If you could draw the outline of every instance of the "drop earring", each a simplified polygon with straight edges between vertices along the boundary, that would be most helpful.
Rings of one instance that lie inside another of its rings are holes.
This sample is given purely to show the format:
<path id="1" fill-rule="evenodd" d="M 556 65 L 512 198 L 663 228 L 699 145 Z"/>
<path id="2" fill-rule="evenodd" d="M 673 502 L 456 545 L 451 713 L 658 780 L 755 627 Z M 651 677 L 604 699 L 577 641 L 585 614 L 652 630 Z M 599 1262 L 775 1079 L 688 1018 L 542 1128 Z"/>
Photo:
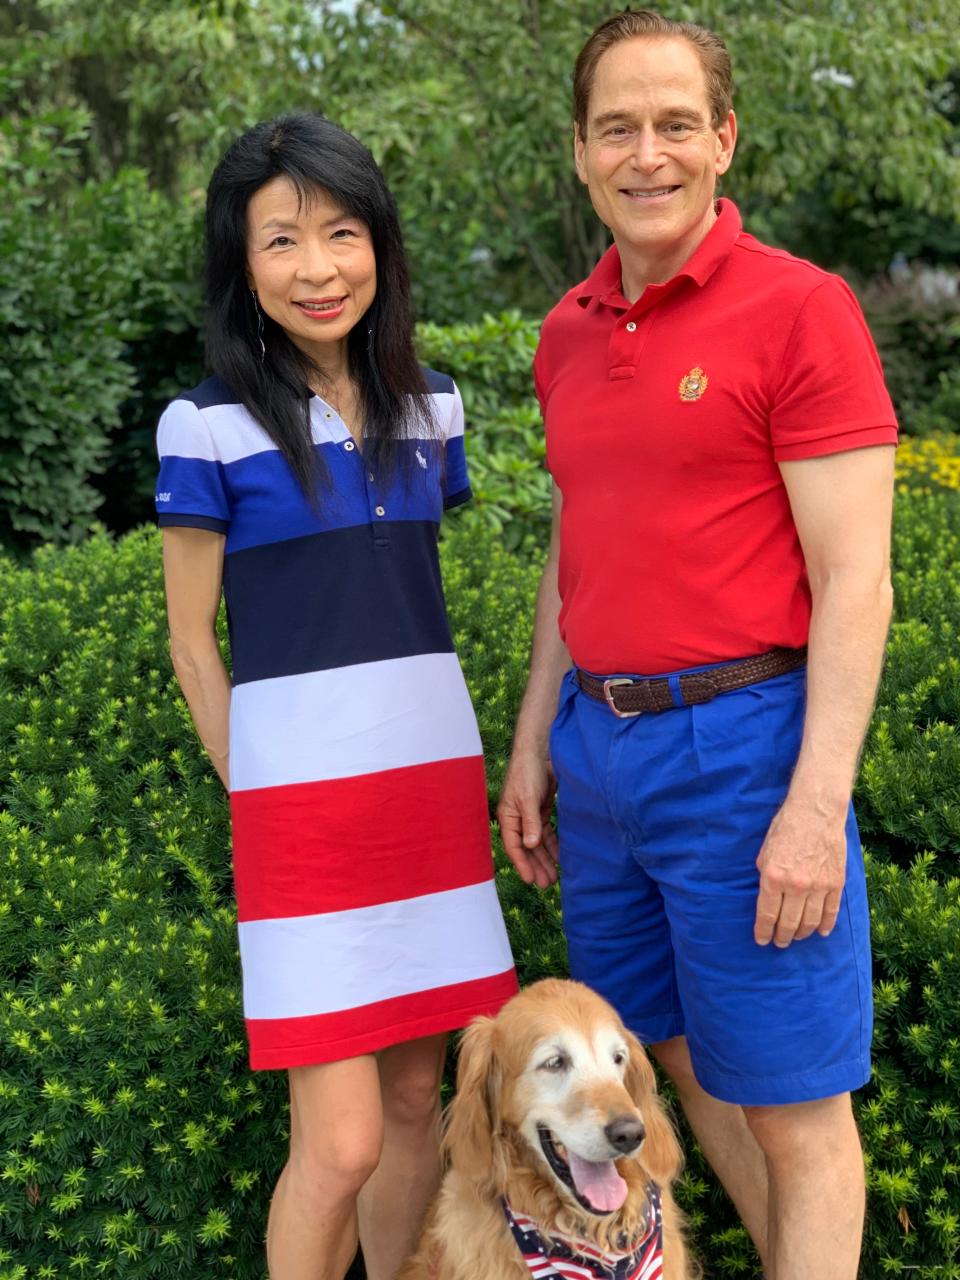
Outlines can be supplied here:
<path id="1" fill-rule="evenodd" d="M 251 288 L 250 292 L 257 318 L 257 336 L 261 350 L 260 359 L 262 364 L 265 359 L 266 350 L 263 335 L 264 330 L 263 317 L 258 304 L 256 291 Z"/>

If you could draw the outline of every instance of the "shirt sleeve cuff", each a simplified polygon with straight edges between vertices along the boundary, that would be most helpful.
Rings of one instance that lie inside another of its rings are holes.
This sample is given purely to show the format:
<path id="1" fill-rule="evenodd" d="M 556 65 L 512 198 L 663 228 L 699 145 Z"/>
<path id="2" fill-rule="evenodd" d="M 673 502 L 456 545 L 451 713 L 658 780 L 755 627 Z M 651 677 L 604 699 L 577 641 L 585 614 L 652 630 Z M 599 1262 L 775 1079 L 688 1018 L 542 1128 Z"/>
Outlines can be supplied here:
<path id="1" fill-rule="evenodd" d="M 471 499 L 472 495 L 472 491 L 469 486 L 447 496 L 444 502 L 444 509 L 447 510 L 461 505 Z"/>
<path id="2" fill-rule="evenodd" d="M 774 447 L 774 457 L 777 462 L 800 460 L 855 450 L 860 448 L 881 445 L 897 445 L 899 432 L 894 424 L 847 430 L 818 438 Z"/>
<path id="3" fill-rule="evenodd" d="M 202 529 L 224 534 L 228 531 L 228 522 L 218 518 L 192 514 L 174 513 L 164 513 L 157 516 L 157 523 L 159 527 L 182 527 Z"/>

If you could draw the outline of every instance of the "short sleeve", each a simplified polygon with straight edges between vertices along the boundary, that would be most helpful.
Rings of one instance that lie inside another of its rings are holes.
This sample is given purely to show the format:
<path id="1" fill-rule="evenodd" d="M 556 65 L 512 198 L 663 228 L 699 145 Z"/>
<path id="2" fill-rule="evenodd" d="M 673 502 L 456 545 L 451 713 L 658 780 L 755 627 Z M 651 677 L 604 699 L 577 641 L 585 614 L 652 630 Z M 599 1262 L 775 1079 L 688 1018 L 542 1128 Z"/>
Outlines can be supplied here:
<path id="1" fill-rule="evenodd" d="M 771 440 L 777 462 L 808 458 L 880 444 L 897 444 L 897 419 L 885 384 L 880 360 L 858 303 L 851 290 L 839 277 L 829 276 L 807 296 L 790 333 L 775 384 L 770 419 Z"/>
<path id="2" fill-rule="evenodd" d="M 192 401 L 178 398 L 170 403 L 160 418 L 157 431 L 157 443 L 160 465 L 156 496 L 157 519 L 160 527 L 177 526 L 198 528 L 226 534 L 231 518 L 223 466 L 217 455 L 214 439 L 202 413 Z"/>
<path id="3" fill-rule="evenodd" d="M 444 425 L 445 457 L 444 510 L 461 505 L 472 497 L 468 474 L 464 443 L 464 430 L 465 424 L 463 402 L 455 383 L 451 383 L 452 390 L 449 409 Z"/>

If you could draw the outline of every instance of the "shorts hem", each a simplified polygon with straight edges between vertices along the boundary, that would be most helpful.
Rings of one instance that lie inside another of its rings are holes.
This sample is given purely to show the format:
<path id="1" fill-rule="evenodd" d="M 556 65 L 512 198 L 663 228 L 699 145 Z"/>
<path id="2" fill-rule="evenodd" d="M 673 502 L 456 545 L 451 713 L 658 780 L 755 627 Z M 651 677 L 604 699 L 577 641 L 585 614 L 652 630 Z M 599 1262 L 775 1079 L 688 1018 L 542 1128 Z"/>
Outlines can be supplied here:
<path id="1" fill-rule="evenodd" d="M 699 1084 L 707 1093 L 721 1101 L 746 1106 L 773 1106 L 819 1100 L 857 1090 L 869 1082 L 872 1073 L 869 1054 L 824 1069 L 779 1076 L 737 1076 L 711 1070 L 697 1061 L 697 1056 L 691 1045 L 691 1057 L 694 1074 Z"/>
<path id="2" fill-rule="evenodd" d="M 647 1045 L 659 1043 L 685 1034 L 684 1022 L 673 1015 L 664 1015 L 657 1019 L 638 1020 L 634 1021 L 627 1016 L 623 1019 L 628 1029 L 632 1031 L 643 1044 Z"/>
<path id="3" fill-rule="evenodd" d="M 474 1003 L 462 1008 L 377 1029 L 343 1040 L 313 1043 L 279 1049 L 249 1048 L 249 1068 L 254 1071 L 287 1069 L 295 1067 L 325 1064 L 368 1054 L 402 1043 L 463 1028 L 475 1017 L 496 1013 L 509 997 L 505 996 L 485 1003 Z"/>

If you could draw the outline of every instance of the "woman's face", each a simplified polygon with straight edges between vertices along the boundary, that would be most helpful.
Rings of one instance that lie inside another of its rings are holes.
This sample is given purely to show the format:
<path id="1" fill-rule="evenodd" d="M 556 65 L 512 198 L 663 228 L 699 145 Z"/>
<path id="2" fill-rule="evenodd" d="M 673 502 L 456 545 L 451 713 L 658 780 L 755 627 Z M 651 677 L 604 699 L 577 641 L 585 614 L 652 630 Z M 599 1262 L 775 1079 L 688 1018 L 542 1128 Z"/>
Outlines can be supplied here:
<path id="1" fill-rule="evenodd" d="M 286 177 L 277 177 L 257 190 L 247 206 L 247 274 L 249 286 L 256 291 L 260 308 L 283 329 L 292 342 L 320 365 L 329 367 L 341 354 L 349 333 L 372 305 L 376 292 L 376 265 L 371 234 L 365 223 L 345 213 L 324 191 L 317 191 L 301 202 L 294 186 Z"/>

